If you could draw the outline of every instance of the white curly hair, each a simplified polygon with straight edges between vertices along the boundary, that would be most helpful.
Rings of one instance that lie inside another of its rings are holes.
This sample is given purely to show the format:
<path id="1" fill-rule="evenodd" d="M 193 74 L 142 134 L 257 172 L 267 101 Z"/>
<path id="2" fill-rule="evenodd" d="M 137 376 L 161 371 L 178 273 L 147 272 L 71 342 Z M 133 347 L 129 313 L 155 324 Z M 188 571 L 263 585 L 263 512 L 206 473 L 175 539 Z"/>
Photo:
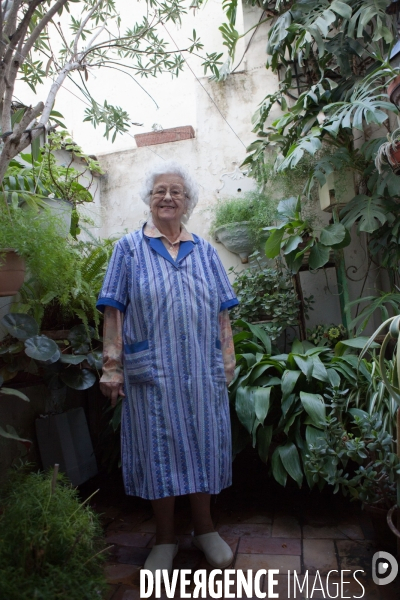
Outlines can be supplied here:
<path id="1" fill-rule="evenodd" d="M 189 171 L 177 162 L 172 160 L 155 163 L 152 167 L 146 174 L 144 182 L 139 192 L 141 198 L 145 204 L 150 205 L 151 197 L 155 179 L 161 175 L 172 174 L 180 176 L 184 181 L 184 185 L 187 204 L 187 213 L 182 217 L 182 221 L 187 222 L 189 219 L 198 201 L 199 192 L 197 184 Z"/>

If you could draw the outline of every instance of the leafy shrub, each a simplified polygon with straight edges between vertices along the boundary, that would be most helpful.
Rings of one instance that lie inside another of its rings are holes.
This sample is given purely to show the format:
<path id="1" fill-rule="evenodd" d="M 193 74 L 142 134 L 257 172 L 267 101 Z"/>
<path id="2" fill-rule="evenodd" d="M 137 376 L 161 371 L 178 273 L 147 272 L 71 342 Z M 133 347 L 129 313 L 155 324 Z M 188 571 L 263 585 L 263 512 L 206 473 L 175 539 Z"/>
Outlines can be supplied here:
<path id="1" fill-rule="evenodd" d="M 9 600 L 54 600 L 58 599 L 73 600 L 99 600 L 105 587 L 102 565 L 104 546 L 101 537 L 101 529 L 96 515 L 88 505 L 80 502 L 76 491 L 60 475 L 56 486 L 52 494 L 52 474 L 31 473 L 27 475 L 20 471 L 11 476 L 3 493 L 2 503 L 4 510 L 0 520 L 0 597 Z"/>
<path id="2" fill-rule="evenodd" d="M 229 270 L 237 275 L 233 285 L 240 304 L 232 311 L 234 318 L 252 322 L 263 321 L 270 321 L 264 327 L 272 339 L 276 339 L 286 327 L 298 325 L 299 305 L 300 303 L 293 287 L 291 276 L 286 272 L 260 266 L 247 268 L 236 274 L 234 267 Z"/>
<path id="3" fill-rule="evenodd" d="M 312 449 L 325 448 L 329 442 L 331 418 L 336 418 L 340 422 L 340 426 L 356 438 L 360 433 L 351 424 L 354 419 L 353 410 L 376 417 L 383 431 L 385 447 L 392 442 L 392 435 L 397 406 L 385 391 L 377 359 L 359 361 L 355 353 L 365 345 L 366 337 L 337 342 L 334 350 L 327 347 L 318 347 L 307 341 L 301 342 L 295 340 L 289 353 L 276 353 L 266 332 L 259 326 L 239 320 L 234 325 L 243 329 L 234 336 L 237 365 L 234 378 L 229 387 L 232 421 L 233 450 L 236 455 L 250 442 L 257 449 L 261 460 L 270 466 L 273 477 L 282 485 L 286 485 L 288 477 L 294 479 L 300 487 L 305 477 L 310 488 L 317 484 L 322 488 L 329 476 L 345 477 L 339 470 L 344 468 L 339 460 L 334 466 L 331 460 L 328 466 L 335 467 L 335 473 L 330 472 L 325 476 L 326 460 L 321 464 L 316 462 Z M 393 371 L 393 361 L 386 361 L 387 372 Z M 365 485 L 361 475 L 354 485 Z M 350 491 L 355 498 L 357 487 Z"/>

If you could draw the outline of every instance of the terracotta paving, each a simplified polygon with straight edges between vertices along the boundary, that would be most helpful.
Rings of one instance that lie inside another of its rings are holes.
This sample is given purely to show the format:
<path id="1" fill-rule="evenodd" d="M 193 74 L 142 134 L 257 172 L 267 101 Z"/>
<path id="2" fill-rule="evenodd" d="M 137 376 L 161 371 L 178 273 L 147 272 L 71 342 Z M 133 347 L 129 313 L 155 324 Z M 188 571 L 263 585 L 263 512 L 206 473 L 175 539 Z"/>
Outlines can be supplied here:
<path id="1" fill-rule="evenodd" d="M 279 594 L 278 598 L 350 598 L 361 597 L 367 600 L 400 600 L 400 590 L 399 579 L 389 586 L 376 586 L 371 579 L 371 560 L 374 553 L 378 549 L 372 537 L 371 525 L 363 514 L 353 514 L 351 523 L 348 519 L 339 520 L 334 524 L 325 525 L 313 521 L 311 517 L 298 518 L 290 514 L 274 514 L 259 511 L 252 514 L 244 510 L 242 514 L 216 511 L 215 524 L 216 528 L 232 548 L 235 557 L 230 578 L 233 582 L 228 590 L 224 590 L 219 597 L 236 598 L 235 573 L 251 569 L 254 573 L 261 569 L 277 569 L 280 573 L 273 576 L 277 583 L 269 590 Z M 135 600 L 140 598 L 140 570 L 154 542 L 154 522 L 149 511 L 137 511 L 135 517 L 124 509 L 110 519 L 107 509 L 103 514 L 103 519 L 108 522 L 106 529 L 107 544 L 111 546 L 106 567 L 106 573 L 109 584 L 108 600 Z M 190 525 L 187 511 L 179 511 L 176 517 L 180 550 L 174 562 L 174 569 L 205 570 L 209 573 L 212 569 L 206 562 L 202 553 L 191 544 Z M 268 594 L 268 577 L 261 575 L 261 590 Z M 191 578 L 185 592 L 191 597 L 196 585 Z M 308 571 L 308 595 L 305 587 L 299 592 Z M 362 571 L 356 575 L 360 583 L 354 579 L 353 574 L 358 568 Z M 178 579 L 178 591 L 173 598 L 181 598 Z M 163 591 L 159 597 L 168 598 Z M 344 572 L 341 581 L 340 571 Z M 327 581 L 327 574 L 331 571 Z"/>
<path id="2" fill-rule="evenodd" d="M 243 477 L 233 487 L 221 493 L 212 505 L 213 517 L 216 529 L 231 547 L 234 554 L 234 561 L 225 574 L 215 576 L 214 587 L 218 595 L 209 590 L 207 595 L 194 595 L 200 576 L 208 577 L 213 569 L 207 564 L 202 553 L 192 545 L 190 514 L 187 498 L 178 498 L 176 506 L 176 529 L 179 542 L 179 551 L 174 561 L 174 569 L 180 570 L 175 595 L 167 596 L 164 588 L 158 596 L 154 594 L 149 598 L 216 598 L 257 598 L 254 589 L 245 588 L 249 569 L 255 576 L 258 570 L 278 570 L 273 581 L 261 572 L 259 579 L 260 589 L 266 593 L 266 598 L 275 597 L 282 599 L 361 598 L 368 600 L 400 600 L 400 573 L 391 585 L 376 586 L 372 580 L 372 556 L 376 551 L 386 549 L 377 546 L 371 521 L 359 506 L 328 494 L 299 490 L 293 486 L 285 489 L 275 486 L 267 479 L 261 485 L 243 486 Z M 126 498 L 121 491 L 116 492 L 114 484 L 106 482 L 106 498 L 99 497 L 95 507 L 102 516 L 107 543 L 110 547 L 105 568 L 109 586 L 107 600 L 135 600 L 146 596 L 140 593 L 140 570 L 155 541 L 155 524 L 149 502 L 135 498 Z M 182 595 L 180 591 L 181 576 L 184 569 L 191 571 Z M 237 594 L 237 581 L 244 583 L 242 596 Z"/>

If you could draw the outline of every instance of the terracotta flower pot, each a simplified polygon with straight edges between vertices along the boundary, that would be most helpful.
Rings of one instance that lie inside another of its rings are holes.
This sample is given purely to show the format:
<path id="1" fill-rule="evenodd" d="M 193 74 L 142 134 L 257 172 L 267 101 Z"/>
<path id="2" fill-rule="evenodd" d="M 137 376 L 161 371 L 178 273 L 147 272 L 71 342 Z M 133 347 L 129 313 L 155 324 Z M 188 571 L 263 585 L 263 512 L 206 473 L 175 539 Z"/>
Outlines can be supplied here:
<path id="1" fill-rule="evenodd" d="M 387 155 L 389 163 L 393 170 L 396 174 L 400 173 L 400 142 L 397 142 L 395 150 L 391 149 L 390 148 L 390 153 Z"/>
<path id="2" fill-rule="evenodd" d="M 17 254 L 14 249 L 7 248 L 5 249 L 0 249 L 0 296 L 2 297 L 15 295 L 21 287 L 24 281 L 26 268 L 24 259 Z"/>
<path id="3" fill-rule="evenodd" d="M 388 87 L 387 89 L 387 93 L 391 102 L 397 106 L 399 106 L 400 104 L 400 75 L 394 79 Z"/>

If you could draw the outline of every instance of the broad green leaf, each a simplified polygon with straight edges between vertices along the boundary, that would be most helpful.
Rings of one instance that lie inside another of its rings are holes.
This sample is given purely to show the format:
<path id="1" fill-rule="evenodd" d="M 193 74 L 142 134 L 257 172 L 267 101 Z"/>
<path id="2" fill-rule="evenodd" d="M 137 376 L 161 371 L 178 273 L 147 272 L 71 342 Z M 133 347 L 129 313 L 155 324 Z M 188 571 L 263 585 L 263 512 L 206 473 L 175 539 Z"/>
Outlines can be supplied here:
<path id="1" fill-rule="evenodd" d="M 266 257 L 272 259 L 279 255 L 281 247 L 281 243 L 283 238 L 284 233 L 284 229 L 274 229 L 269 237 L 266 242 L 265 251 Z"/>
<path id="2" fill-rule="evenodd" d="M 291 394 L 296 384 L 298 379 L 301 374 L 301 371 L 286 370 L 283 374 L 281 382 L 282 396 L 282 402 Z"/>
<path id="3" fill-rule="evenodd" d="M 247 325 L 253 335 L 263 343 L 265 350 L 267 354 L 271 354 L 271 341 L 268 335 L 265 330 L 261 327 L 260 326 L 249 323 L 247 323 Z"/>
<path id="4" fill-rule="evenodd" d="M 32 445 L 32 441 L 27 439 L 21 438 L 15 433 L 13 432 L 9 432 L 5 431 L 0 425 L 0 436 L 9 439 L 15 440 L 22 443 L 28 448 Z"/>
<path id="5" fill-rule="evenodd" d="M 346 346 L 354 348 L 364 348 L 369 339 L 367 336 L 360 336 L 358 337 L 346 340 L 342 340 L 340 343 Z M 380 347 L 380 344 L 373 342 L 369 347 L 375 349 Z"/>
<path id="6" fill-rule="evenodd" d="M 241 331 L 233 336 L 234 345 L 235 344 L 236 344 L 243 340 L 248 339 L 252 339 L 252 337 L 253 337 L 251 333 L 247 331 Z"/>
<path id="7" fill-rule="evenodd" d="M 290 253 L 297 249 L 299 245 L 303 240 L 301 236 L 297 235 L 291 235 L 286 241 L 285 239 L 284 252 L 285 255 Z"/>
<path id="8" fill-rule="evenodd" d="M 25 353 L 31 358 L 44 362 L 48 361 L 52 363 L 57 361 L 60 357 L 60 351 L 55 341 L 43 335 L 37 335 L 26 340 L 25 341 Z"/>
<path id="9" fill-rule="evenodd" d="M 87 358 L 86 355 L 81 355 L 65 354 L 61 354 L 60 359 L 62 363 L 76 365 L 81 363 Z"/>
<path id="10" fill-rule="evenodd" d="M 283 220 L 287 221 L 291 221 L 296 220 L 299 218 L 301 207 L 300 198 L 292 196 L 290 198 L 282 200 L 278 203 L 277 211 L 279 215 Z"/>
<path id="11" fill-rule="evenodd" d="M 303 341 L 302 343 L 299 339 L 295 338 L 292 343 L 291 352 L 293 354 L 304 354 L 304 348 Z"/>
<path id="12" fill-rule="evenodd" d="M 69 387 L 73 389 L 80 390 L 84 390 L 89 388 L 93 386 L 96 380 L 96 375 L 87 369 L 67 368 L 69 369 L 64 370 L 60 375 L 61 380 Z"/>
<path id="13" fill-rule="evenodd" d="M 288 441 L 285 445 L 279 447 L 279 452 L 282 463 L 284 467 L 290 476 L 298 483 L 299 487 L 302 485 L 303 475 L 301 467 L 300 459 L 297 448 L 292 442 Z"/>
<path id="14" fill-rule="evenodd" d="M 300 394 L 300 398 L 305 410 L 309 416 L 310 419 L 313 425 L 320 428 L 325 426 L 326 420 L 325 422 L 326 416 L 325 407 L 323 399 L 319 394 L 313 394 L 301 391 Z"/>
<path id="15" fill-rule="evenodd" d="M 286 417 L 287 414 L 289 410 L 293 405 L 296 401 L 297 397 L 296 394 L 292 393 L 286 399 L 282 401 L 281 407 L 283 416 Z"/>
<path id="16" fill-rule="evenodd" d="M 328 226 L 321 230 L 320 239 L 321 243 L 325 246 L 330 246 L 341 243 L 344 239 L 346 234 L 346 229 L 342 224 L 338 223 L 336 224 L 332 224 Z"/>
<path id="17" fill-rule="evenodd" d="M 328 376 L 327 371 L 324 365 L 320 359 L 317 356 L 313 358 L 314 364 L 313 368 L 312 375 L 314 378 L 323 382 L 328 382 Z"/>
<path id="18" fill-rule="evenodd" d="M 259 422 L 263 425 L 265 419 L 268 413 L 270 405 L 270 401 L 271 387 L 264 388 L 260 387 L 254 390 L 255 402 L 254 400 L 255 412 L 256 416 Z"/>
<path id="19" fill-rule="evenodd" d="M 329 247 L 325 246 L 319 242 L 316 242 L 313 246 L 310 251 L 309 260 L 309 266 L 311 270 L 316 270 L 325 265 L 329 260 Z"/>
<path id="20" fill-rule="evenodd" d="M 275 450 L 272 456 L 271 461 L 272 473 L 276 481 L 283 486 L 287 485 L 286 484 L 287 478 L 287 472 L 283 464 L 280 456 L 279 447 L 275 449 Z"/>
<path id="21" fill-rule="evenodd" d="M 102 369 L 103 363 L 103 354 L 100 350 L 95 350 L 93 351 L 87 355 L 87 359 L 90 365 L 91 366 L 99 370 Z"/>
<path id="22" fill-rule="evenodd" d="M 339 375 L 335 369 L 331 368 L 330 367 L 327 371 L 329 381 L 332 387 L 336 388 L 340 386 L 341 380 L 341 379 Z"/>
<path id="23" fill-rule="evenodd" d="M 249 383 L 254 384 L 259 377 L 267 370 L 273 368 L 273 365 L 265 363 L 261 363 L 261 364 L 255 366 L 252 371 L 249 378 Z"/>
<path id="24" fill-rule="evenodd" d="M 321 441 L 321 438 L 325 438 L 325 432 L 322 431 L 310 425 L 309 424 L 306 428 L 306 441 L 309 448 L 311 444 L 312 445 L 314 446 L 318 445 Z"/>
<path id="25" fill-rule="evenodd" d="M 259 456 L 264 463 L 267 463 L 270 444 L 272 438 L 273 428 L 272 424 L 264 427 L 260 426 L 257 431 L 257 448 Z"/>
<path id="26" fill-rule="evenodd" d="M 39 327 L 34 318 L 25 314 L 11 313 L 4 316 L 1 320 L 1 322 L 11 336 L 21 340 L 25 340 L 39 333 Z"/>
<path id="27" fill-rule="evenodd" d="M 254 396 L 251 392 L 252 387 L 248 386 L 239 386 L 236 393 L 235 406 L 236 412 L 239 419 L 242 424 L 251 435 L 255 419 L 255 415 Z"/>
<path id="28" fill-rule="evenodd" d="M 293 355 L 294 360 L 298 366 L 304 374 L 308 380 L 311 379 L 312 374 L 314 366 L 314 361 L 312 357 L 308 356 L 304 357 L 296 355 Z"/>
<path id="29" fill-rule="evenodd" d="M 31 402 L 30 401 L 29 397 L 24 394 L 20 391 L 15 389 L 6 387 L 2 387 L 0 390 L 0 393 L 3 393 L 7 395 L 14 395 L 27 402 Z"/>
<path id="30" fill-rule="evenodd" d="M 389 213 L 392 207 L 392 203 L 386 199 L 381 197 L 371 197 L 361 194 L 353 198 L 342 210 L 340 214 L 343 224 L 346 228 L 350 229 L 355 222 L 358 222 L 357 231 L 362 232 L 372 233 L 387 222 Z"/>
<path id="31" fill-rule="evenodd" d="M 344 2 L 343 2 L 339 0 L 334 0 L 331 4 L 330 6 L 331 10 L 343 17 L 344 19 L 349 20 L 351 19 L 352 15 L 352 10 L 350 6 Z"/>

